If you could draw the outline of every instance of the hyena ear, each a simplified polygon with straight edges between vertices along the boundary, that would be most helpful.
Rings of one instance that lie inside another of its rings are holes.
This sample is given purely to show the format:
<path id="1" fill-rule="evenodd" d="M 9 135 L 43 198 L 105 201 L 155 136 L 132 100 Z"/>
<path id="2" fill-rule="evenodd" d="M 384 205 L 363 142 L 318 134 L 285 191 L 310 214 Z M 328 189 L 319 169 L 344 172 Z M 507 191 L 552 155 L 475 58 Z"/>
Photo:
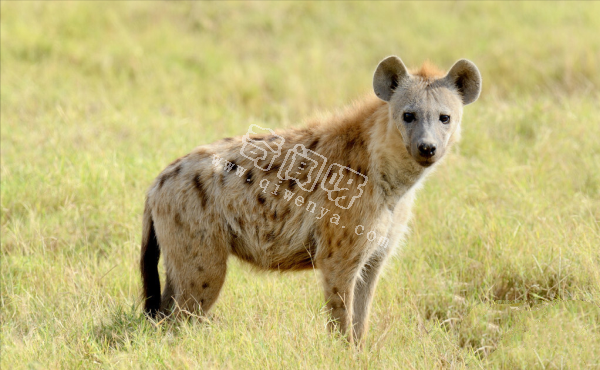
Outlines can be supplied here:
<path id="1" fill-rule="evenodd" d="M 375 94 L 381 99 L 385 101 L 389 101 L 395 90 L 398 86 L 402 84 L 404 80 L 409 78 L 410 74 L 400 58 L 396 56 L 389 56 L 380 62 L 374 74 L 373 81 L 373 86 Z"/>
<path id="2" fill-rule="evenodd" d="M 454 64 L 444 78 L 448 83 L 457 88 L 462 97 L 463 104 L 466 105 L 472 103 L 478 99 L 481 91 L 482 79 L 479 71 L 475 64 L 470 61 L 465 59 L 461 59 Z"/>

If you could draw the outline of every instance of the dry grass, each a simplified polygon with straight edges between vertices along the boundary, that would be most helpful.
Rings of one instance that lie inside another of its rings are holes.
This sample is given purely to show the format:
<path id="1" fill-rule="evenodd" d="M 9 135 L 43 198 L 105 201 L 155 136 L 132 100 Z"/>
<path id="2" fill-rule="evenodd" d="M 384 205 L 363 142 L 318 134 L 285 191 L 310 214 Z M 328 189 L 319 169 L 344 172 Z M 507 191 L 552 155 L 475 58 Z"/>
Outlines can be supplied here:
<path id="1" fill-rule="evenodd" d="M 233 3 L 1 2 L 1 303 L 1 368 L 339 368 L 600 368 L 600 93 L 599 3 L 301 3 L 287 2 Z M 327 332 L 323 298 L 316 273 L 256 274 L 234 259 L 221 298 L 207 322 L 151 323 L 141 317 L 137 265 L 144 194 L 151 181 L 165 165 L 194 147 L 227 136 L 243 134 L 251 122 L 274 128 L 299 124 L 313 113 L 337 108 L 370 91 L 372 72 L 379 59 L 395 53 L 415 67 L 428 58 L 445 69 L 462 56 L 473 60 L 484 74 L 482 99 L 465 110 L 462 145 L 429 180 L 418 198 L 412 233 L 401 254 L 389 266 L 377 291 L 365 351 L 358 352 Z"/>

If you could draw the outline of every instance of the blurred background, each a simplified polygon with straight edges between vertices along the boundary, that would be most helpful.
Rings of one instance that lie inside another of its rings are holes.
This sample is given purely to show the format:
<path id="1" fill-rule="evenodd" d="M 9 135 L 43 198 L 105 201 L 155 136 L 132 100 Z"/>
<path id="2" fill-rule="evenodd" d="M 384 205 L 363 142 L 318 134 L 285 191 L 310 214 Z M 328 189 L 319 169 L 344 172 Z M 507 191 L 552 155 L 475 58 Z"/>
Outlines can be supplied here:
<path id="1" fill-rule="evenodd" d="M 600 102 L 600 2 L 5 2 L 0 7 L 1 235 L 2 259 L 1 309 L 3 368 L 135 367 L 141 363 L 169 367 L 409 367 L 594 368 L 600 356 Z M 156 175 L 171 161 L 196 147 L 227 136 L 243 135 L 251 122 L 275 129 L 296 126 L 319 113 L 336 110 L 371 93 L 372 74 L 380 59 L 397 54 L 409 67 L 419 67 L 426 59 L 446 70 L 459 58 L 471 59 L 484 76 L 480 100 L 464 109 L 463 141 L 427 183 L 416 204 L 413 230 L 398 258 L 391 263 L 376 294 L 367 349 L 358 355 L 325 330 L 326 319 L 317 274 L 254 274 L 234 260 L 220 300 L 206 326 L 160 324 L 158 329 L 141 318 L 137 264 L 144 194 Z"/>

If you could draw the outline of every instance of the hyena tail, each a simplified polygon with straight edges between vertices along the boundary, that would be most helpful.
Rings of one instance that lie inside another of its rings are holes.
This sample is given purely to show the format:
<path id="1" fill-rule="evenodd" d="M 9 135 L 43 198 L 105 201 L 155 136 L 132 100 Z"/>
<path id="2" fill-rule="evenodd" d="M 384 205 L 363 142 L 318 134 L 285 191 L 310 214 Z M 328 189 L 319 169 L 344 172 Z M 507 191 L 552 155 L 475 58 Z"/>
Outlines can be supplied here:
<path id="1" fill-rule="evenodd" d="M 141 250 L 140 267 L 143 285 L 144 312 L 152 318 L 156 317 L 161 305 L 161 290 L 158 269 L 158 263 L 160 256 L 160 248 L 156 237 L 155 232 L 151 209 L 147 200 L 143 217 L 143 229 Z"/>

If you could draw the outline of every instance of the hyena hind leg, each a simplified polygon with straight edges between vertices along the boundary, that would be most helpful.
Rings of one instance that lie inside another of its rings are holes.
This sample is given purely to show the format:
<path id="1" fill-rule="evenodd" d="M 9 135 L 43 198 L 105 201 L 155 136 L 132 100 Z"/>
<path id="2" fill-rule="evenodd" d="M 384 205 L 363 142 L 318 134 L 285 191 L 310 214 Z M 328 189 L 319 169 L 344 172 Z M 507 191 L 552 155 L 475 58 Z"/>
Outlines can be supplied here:
<path id="1" fill-rule="evenodd" d="M 178 280 L 173 279 L 174 301 L 174 309 L 176 314 L 182 313 L 201 314 L 206 314 L 217 300 L 224 282 L 226 274 L 228 253 L 227 248 L 222 241 L 217 242 L 218 238 L 211 238 L 210 242 L 195 246 L 199 249 L 199 253 L 193 254 L 187 258 L 180 259 L 181 263 L 177 266 Z"/>
<path id="2" fill-rule="evenodd" d="M 174 286 L 172 280 L 167 273 L 166 279 L 165 288 L 162 294 L 160 311 L 159 311 L 162 315 L 167 316 L 170 314 L 173 308 L 175 292 Z"/>

